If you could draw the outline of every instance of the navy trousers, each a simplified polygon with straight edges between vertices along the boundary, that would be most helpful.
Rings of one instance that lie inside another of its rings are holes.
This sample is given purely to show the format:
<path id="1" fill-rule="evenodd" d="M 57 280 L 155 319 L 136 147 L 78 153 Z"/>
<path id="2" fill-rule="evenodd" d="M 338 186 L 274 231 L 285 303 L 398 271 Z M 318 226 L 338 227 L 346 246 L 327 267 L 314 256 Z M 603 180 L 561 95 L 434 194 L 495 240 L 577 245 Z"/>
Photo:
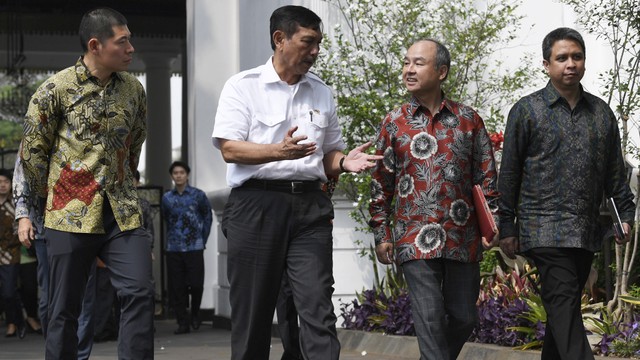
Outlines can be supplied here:
<path id="1" fill-rule="evenodd" d="M 45 228 L 49 269 L 48 324 L 46 340 L 46 360 L 77 359 L 78 353 L 78 319 L 80 315 L 85 288 L 96 257 L 100 257 L 110 270 L 112 282 L 121 301 L 122 312 L 118 345 L 118 359 L 153 359 L 153 336 L 154 286 L 151 273 L 151 256 L 149 248 L 149 234 L 141 227 L 130 231 L 120 231 L 110 207 L 106 204 L 103 210 L 103 218 L 106 234 L 86 234 L 63 232 Z"/>

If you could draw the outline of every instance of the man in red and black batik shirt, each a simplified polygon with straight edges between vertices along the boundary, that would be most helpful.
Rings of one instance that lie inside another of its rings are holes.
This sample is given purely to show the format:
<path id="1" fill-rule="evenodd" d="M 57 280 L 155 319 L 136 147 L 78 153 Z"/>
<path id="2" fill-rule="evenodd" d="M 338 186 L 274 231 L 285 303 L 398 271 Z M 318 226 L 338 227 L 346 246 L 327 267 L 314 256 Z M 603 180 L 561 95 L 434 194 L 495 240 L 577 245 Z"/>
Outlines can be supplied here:
<path id="1" fill-rule="evenodd" d="M 416 42 L 409 48 L 405 57 L 402 74 L 405 85 L 412 96 L 410 101 L 389 113 L 381 124 L 376 144 L 377 153 L 385 157 L 373 170 L 371 185 L 370 224 L 374 231 L 378 261 L 390 265 L 394 260 L 402 266 L 409 288 L 413 317 L 422 359 L 455 359 L 477 322 L 476 302 L 479 292 L 480 273 L 479 268 L 483 247 L 472 199 L 472 186 L 480 184 L 491 208 L 497 208 L 496 173 L 491 142 L 480 116 L 471 108 L 446 98 L 440 86 L 447 77 L 450 65 L 449 51 L 440 43 L 430 39 Z M 494 239 L 486 239 L 485 246 L 490 246 Z"/>

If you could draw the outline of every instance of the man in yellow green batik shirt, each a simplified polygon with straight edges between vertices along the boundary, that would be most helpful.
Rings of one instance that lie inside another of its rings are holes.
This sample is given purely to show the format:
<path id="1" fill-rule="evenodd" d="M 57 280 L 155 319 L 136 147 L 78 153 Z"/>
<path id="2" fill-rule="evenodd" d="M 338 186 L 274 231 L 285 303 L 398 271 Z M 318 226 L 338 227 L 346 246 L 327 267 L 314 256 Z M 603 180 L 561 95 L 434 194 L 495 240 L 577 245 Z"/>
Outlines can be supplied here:
<path id="1" fill-rule="evenodd" d="M 146 135 L 146 96 L 140 81 L 126 72 L 134 51 L 126 18 L 113 9 L 99 8 L 86 13 L 81 20 L 79 33 L 84 53 L 74 65 L 57 73 L 42 84 L 32 97 L 25 120 L 22 159 L 26 178 L 34 193 L 46 199 L 45 218 L 45 234 L 52 286 L 49 293 L 49 319 L 46 342 L 46 359 L 64 359 L 77 358 L 77 341 L 75 337 L 85 286 L 91 267 L 97 255 L 109 267 L 112 283 L 117 290 L 122 304 L 122 317 L 118 350 L 119 359 L 153 359 L 153 286 L 148 234 L 142 227 L 142 217 L 133 176 Z"/>

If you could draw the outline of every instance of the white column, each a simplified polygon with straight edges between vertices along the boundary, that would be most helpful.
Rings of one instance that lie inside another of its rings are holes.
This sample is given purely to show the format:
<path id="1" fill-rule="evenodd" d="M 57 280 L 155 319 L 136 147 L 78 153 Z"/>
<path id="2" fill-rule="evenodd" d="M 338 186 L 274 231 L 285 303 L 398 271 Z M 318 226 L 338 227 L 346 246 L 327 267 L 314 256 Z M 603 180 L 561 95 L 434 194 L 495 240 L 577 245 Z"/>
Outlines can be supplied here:
<path id="1" fill-rule="evenodd" d="M 214 190 L 222 191 L 227 188 L 225 179 L 226 165 L 219 151 L 212 146 L 211 137 L 219 96 L 225 81 L 239 70 L 239 0 L 225 0 L 207 1 L 187 0 L 187 40 L 188 114 L 189 161 L 192 168 L 192 175 L 190 179 L 194 184 L 208 193 L 214 207 L 219 207 L 222 200 L 226 201 L 226 195 L 213 195 Z M 214 216 L 214 223 L 205 253 L 205 277 L 204 290 L 201 307 L 205 309 L 215 308 L 216 315 L 229 317 L 228 284 L 226 272 L 226 241 L 220 232 L 218 219 Z"/>
<path id="2" fill-rule="evenodd" d="M 146 75 L 146 87 L 148 106 L 148 113 L 147 128 L 145 177 L 148 184 L 161 185 L 166 190 L 172 187 L 172 183 L 167 170 L 172 162 L 171 111 L 171 94 L 170 83 L 172 63 L 175 59 L 175 54 L 148 52 L 140 55 L 145 63 Z"/>

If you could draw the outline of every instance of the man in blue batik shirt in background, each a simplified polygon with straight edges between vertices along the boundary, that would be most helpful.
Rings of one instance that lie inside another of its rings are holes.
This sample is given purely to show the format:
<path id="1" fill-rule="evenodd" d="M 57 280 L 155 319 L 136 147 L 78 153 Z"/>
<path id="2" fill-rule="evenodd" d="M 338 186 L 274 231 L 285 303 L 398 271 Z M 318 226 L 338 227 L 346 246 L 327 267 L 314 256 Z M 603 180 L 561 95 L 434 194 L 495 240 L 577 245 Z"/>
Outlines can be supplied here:
<path id="1" fill-rule="evenodd" d="M 166 226 L 166 262 L 167 266 L 170 306 L 174 309 L 178 326 L 175 334 L 190 333 L 190 323 L 194 330 L 199 328 L 200 324 L 199 311 L 203 292 L 204 274 L 204 263 L 203 252 L 212 226 L 212 212 L 208 199 L 203 191 L 189 185 L 188 180 L 190 169 L 187 163 L 179 161 L 172 163 L 169 169 L 175 187 L 164 194 L 162 201 L 162 212 Z M 191 295 L 191 320 L 186 309 L 189 302 L 189 295 Z"/>

